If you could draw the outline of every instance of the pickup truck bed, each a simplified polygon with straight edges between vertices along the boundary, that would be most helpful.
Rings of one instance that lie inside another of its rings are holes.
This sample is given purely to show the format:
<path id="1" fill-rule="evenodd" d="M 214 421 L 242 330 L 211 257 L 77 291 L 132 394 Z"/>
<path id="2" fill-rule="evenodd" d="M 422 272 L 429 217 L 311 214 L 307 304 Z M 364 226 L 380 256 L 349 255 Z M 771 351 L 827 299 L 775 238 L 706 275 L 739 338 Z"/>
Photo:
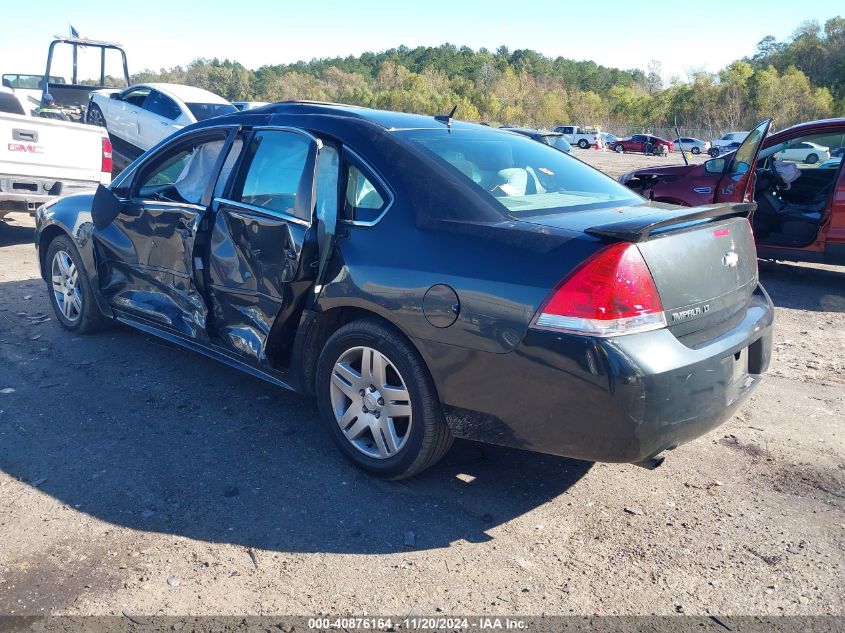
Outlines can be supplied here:
<path id="1" fill-rule="evenodd" d="M 10 212 L 34 212 L 37 207 L 55 197 L 84 190 L 95 189 L 97 185 L 110 183 L 112 163 L 110 143 L 105 129 L 84 124 L 9 113 L 0 111 L 0 218 Z"/>

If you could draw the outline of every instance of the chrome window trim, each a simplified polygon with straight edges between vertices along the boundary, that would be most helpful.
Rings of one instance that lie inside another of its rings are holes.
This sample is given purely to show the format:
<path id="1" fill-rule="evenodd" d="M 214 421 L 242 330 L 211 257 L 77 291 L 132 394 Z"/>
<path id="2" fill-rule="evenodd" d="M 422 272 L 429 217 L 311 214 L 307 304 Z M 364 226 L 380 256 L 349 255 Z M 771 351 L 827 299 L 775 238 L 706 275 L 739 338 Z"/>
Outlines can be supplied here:
<path id="1" fill-rule="evenodd" d="M 309 228 L 312 224 L 302 219 L 290 214 L 272 209 L 265 208 L 238 201 L 234 201 L 226 198 L 216 197 L 213 201 L 218 204 L 223 204 L 269 217 L 289 222 Z"/>
<path id="2" fill-rule="evenodd" d="M 377 182 L 388 197 L 387 203 L 382 211 L 374 220 L 368 221 L 339 219 L 337 223 L 348 226 L 367 227 L 371 227 L 377 225 L 392 207 L 395 200 L 395 196 L 392 190 L 378 172 L 358 153 L 345 144 L 342 149 L 353 156 L 367 171 Z M 342 199 L 345 200 L 345 191 Z"/>
<path id="3" fill-rule="evenodd" d="M 145 207 L 149 206 L 156 207 L 183 207 L 202 212 L 206 211 L 206 207 L 204 206 L 186 202 L 155 200 L 149 200 L 145 198 L 139 197 L 128 202 L 131 204 L 139 204 Z"/>

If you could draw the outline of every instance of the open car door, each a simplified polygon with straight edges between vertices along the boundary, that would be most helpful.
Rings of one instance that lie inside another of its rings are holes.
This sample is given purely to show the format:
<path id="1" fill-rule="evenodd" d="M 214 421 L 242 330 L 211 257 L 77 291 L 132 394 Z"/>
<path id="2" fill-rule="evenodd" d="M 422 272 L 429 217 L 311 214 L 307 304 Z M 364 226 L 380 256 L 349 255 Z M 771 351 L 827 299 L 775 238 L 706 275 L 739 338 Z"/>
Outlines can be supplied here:
<path id="1" fill-rule="evenodd" d="M 318 241 L 320 231 L 314 216 L 318 162 L 323 142 L 303 130 L 285 127 L 263 127 L 255 130 L 243 140 L 244 149 L 233 177 L 213 203 L 213 225 L 211 234 L 207 279 L 212 311 L 211 324 L 217 343 L 255 365 L 265 365 L 272 360 L 274 350 L 285 347 L 292 337 L 305 301 L 317 278 L 320 263 Z"/>
<path id="2" fill-rule="evenodd" d="M 751 202 L 753 197 L 752 179 L 762 143 L 768 132 L 771 122 L 770 118 L 760 123 L 752 130 L 734 154 L 723 159 L 711 159 L 715 161 L 725 160 L 727 164 L 716 188 L 714 202 Z"/>

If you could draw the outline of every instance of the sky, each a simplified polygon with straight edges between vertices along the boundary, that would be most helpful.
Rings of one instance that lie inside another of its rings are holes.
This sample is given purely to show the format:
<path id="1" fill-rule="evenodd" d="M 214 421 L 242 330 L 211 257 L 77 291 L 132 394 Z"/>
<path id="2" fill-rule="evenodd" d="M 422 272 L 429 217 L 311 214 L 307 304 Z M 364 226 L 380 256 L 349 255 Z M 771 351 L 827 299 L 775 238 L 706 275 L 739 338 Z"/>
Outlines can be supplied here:
<path id="1" fill-rule="evenodd" d="M 768 34 L 785 40 L 804 19 L 822 21 L 845 12 L 843 0 L 746 0 L 742 2 L 722 0 L 593 0 L 588 2 L 467 0 L 427 0 L 423 2 L 370 0 L 267 1 L 205 0 L 198 2 L 171 0 L 119 0 L 75 2 L 43 0 L 6 3 L 2 11 L 4 24 L 26 24 L 25 28 L 5 29 L 0 45 L 0 72 L 44 73 L 48 43 L 55 34 L 67 35 L 71 24 L 85 37 L 119 42 L 126 48 L 130 73 L 184 65 L 199 57 L 236 60 L 249 67 L 385 50 L 396 46 L 438 45 L 444 43 L 494 50 L 501 44 L 513 49 L 531 48 L 551 57 L 561 56 L 625 69 L 646 68 L 650 60 L 660 60 L 664 79 L 678 76 L 685 79 L 692 70 L 717 71 L 736 59 L 753 54 L 757 42 Z M 83 60 L 83 68 L 98 66 L 93 58 Z M 64 67 L 57 74 L 70 74 Z"/>

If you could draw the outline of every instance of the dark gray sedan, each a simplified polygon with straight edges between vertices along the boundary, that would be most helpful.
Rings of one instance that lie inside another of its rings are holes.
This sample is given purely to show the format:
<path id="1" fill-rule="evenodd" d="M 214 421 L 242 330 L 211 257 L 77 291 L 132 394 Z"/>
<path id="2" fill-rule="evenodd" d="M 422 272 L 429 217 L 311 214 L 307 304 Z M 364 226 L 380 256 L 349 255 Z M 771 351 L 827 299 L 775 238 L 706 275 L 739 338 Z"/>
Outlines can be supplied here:
<path id="1" fill-rule="evenodd" d="M 438 118 L 328 104 L 279 103 L 190 125 L 142 155 L 106 188 L 57 200 L 38 209 L 36 244 L 44 280 L 59 323 L 73 333 L 90 333 L 115 320 L 216 359 L 262 380 L 316 397 L 327 431 L 344 454 L 368 472 L 391 478 L 409 477 L 438 461 L 456 436 L 590 460 L 658 465 L 661 452 L 706 433 L 728 418 L 761 379 L 770 358 L 773 308 L 759 281 L 748 205 L 677 208 L 652 203 L 569 155 L 519 134 Z"/>

